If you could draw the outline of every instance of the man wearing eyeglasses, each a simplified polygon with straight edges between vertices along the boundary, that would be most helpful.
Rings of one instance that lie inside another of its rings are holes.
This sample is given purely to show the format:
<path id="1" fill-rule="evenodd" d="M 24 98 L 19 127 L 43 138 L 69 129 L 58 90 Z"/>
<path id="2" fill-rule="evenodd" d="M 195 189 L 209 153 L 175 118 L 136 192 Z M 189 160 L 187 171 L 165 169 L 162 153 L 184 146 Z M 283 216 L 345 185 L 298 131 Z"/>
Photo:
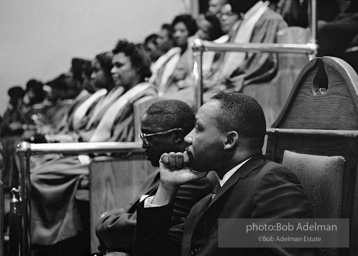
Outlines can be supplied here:
<path id="1" fill-rule="evenodd" d="M 160 184 L 155 195 L 147 197 L 138 207 L 136 238 L 134 246 L 135 256 L 185 256 L 189 255 L 212 256 L 255 256 L 312 255 L 312 251 L 301 248 L 283 248 L 286 244 L 272 244 L 266 248 L 262 248 L 252 239 L 246 239 L 252 235 L 240 233 L 236 229 L 224 235 L 224 239 L 236 237 L 249 243 L 239 245 L 232 243 L 228 246 L 220 244 L 220 234 L 227 232 L 227 226 L 220 224 L 220 219 L 248 219 L 309 218 L 311 207 L 299 180 L 291 171 L 279 164 L 267 160 L 263 157 L 262 152 L 266 130 L 265 118 L 261 106 L 249 96 L 238 93 L 220 93 L 200 107 L 196 115 L 196 123 L 194 128 L 185 138 L 187 145 L 186 151 L 166 154 L 162 155 L 160 161 Z M 173 203 L 178 187 L 206 175 L 209 170 L 214 170 L 220 179 L 220 187 L 215 194 L 207 196 L 194 205 L 182 227 L 184 231 L 182 240 L 174 240 L 169 236 L 170 228 L 168 224 L 172 213 Z"/>
<path id="2" fill-rule="evenodd" d="M 147 158 L 153 166 L 159 167 L 159 159 L 163 153 L 176 152 L 184 152 L 186 144 L 183 138 L 193 129 L 195 119 L 192 111 L 186 103 L 176 100 L 162 100 L 151 105 L 142 118 L 142 134 L 140 134 Z M 109 252 L 112 251 L 118 251 L 127 253 L 131 252 L 134 239 L 136 220 L 136 210 L 142 195 L 154 195 L 159 185 L 160 177 L 158 168 L 147 180 L 140 190 L 137 197 L 131 205 L 126 208 L 116 209 L 103 213 L 96 228 L 96 233 L 101 243 L 100 250 Z M 170 225 L 173 226 L 183 223 L 192 206 L 203 197 L 211 193 L 218 178 L 211 172 L 207 177 L 182 186 L 179 190 L 175 198 L 175 204 Z M 180 240 L 183 232 L 179 229 L 172 228 L 171 235 L 175 240 Z"/>

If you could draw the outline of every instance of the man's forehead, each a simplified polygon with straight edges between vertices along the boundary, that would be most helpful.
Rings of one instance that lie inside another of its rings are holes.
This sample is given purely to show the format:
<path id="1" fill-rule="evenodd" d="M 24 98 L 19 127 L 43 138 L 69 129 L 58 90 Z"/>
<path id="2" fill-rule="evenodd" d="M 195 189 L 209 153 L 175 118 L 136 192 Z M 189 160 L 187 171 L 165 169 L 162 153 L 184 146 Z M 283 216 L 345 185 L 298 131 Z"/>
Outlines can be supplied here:
<path id="1" fill-rule="evenodd" d="M 162 129 L 162 121 L 160 118 L 158 121 L 158 116 L 145 113 L 142 118 L 141 122 L 141 126 L 142 132 L 152 132 L 161 131 Z"/>
<path id="2" fill-rule="evenodd" d="M 210 100 L 200 107 L 196 115 L 196 119 L 198 120 L 215 119 L 216 119 L 218 114 L 220 110 L 220 102 L 216 100 Z"/>

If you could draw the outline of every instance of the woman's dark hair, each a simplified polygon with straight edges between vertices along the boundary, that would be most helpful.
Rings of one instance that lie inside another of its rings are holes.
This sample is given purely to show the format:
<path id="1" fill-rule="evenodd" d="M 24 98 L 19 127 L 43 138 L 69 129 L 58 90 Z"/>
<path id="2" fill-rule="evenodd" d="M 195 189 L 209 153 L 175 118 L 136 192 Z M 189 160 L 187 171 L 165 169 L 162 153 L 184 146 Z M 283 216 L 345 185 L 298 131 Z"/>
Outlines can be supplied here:
<path id="1" fill-rule="evenodd" d="M 185 24 L 186 28 L 188 29 L 189 35 L 189 36 L 193 36 L 197 31 L 198 29 L 196 21 L 190 14 L 183 14 L 175 17 L 172 23 L 172 25 L 173 29 L 176 24 L 181 22 Z"/>
<path id="2" fill-rule="evenodd" d="M 172 24 L 165 23 L 163 25 L 162 23 L 161 29 L 163 30 L 167 30 L 168 32 L 168 36 L 171 40 L 173 36 L 172 33 L 173 35 L 173 29 L 171 25 Z"/>
<path id="3" fill-rule="evenodd" d="M 223 34 L 222 27 L 221 29 L 221 24 L 218 18 L 214 15 L 210 14 L 206 14 L 204 17 L 204 19 L 208 21 L 211 25 L 210 32 L 210 40 L 212 41 L 222 36 Z"/>
<path id="4" fill-rule="evenodd" d="M 71 68 L 70 70 L 72 74 L 74 80 L 79 82 L 81 85 L 83 82 L 83 78 L 82 73 L 83 73 L 86 66 L 87 65 L 91 66 L 91 61 L 86 59 L 76 57 L 71 59 Z"/>
<path id="5" fill-rule="evenodd" d="M 236 13 L 240 15 L 240 14 L 244 14 L 260 0 L 229 0 L 229 4 L 230 4 L 232 8 L 232 12 Z"/>
<path id="6" fill-rule="evenodd" d="M 139 74 L 141 77 L 141 81 L 143 81 L 147 78 L 149 78 L 152 74 L 151 69 L 150 71 L 151 61 L 150 57 L 148 54 L 145 50 L 143 45 L 139 44 L 135 44 L 127 41 L 128 40 L 119 40 L 112 52 L 113 54 L 117 54 L 121 52 L 123 52 L 126 56 L 130 58 L 131 62 L 132 65 L 137 69 Z"/>
<path id="7" fill-rule="evenodd" d="M 34 102 L 38 103 L 43 101 L 45 99 L 46 95 L 46 94 L 43 88 L 43 84 L 41 81 L 34 79 L 30 79 L 26 84 L 26 89 L 25 91 L 26 93 L 30 91 L 30 90 L 33 91 L 36 96 L 35 97 Z"/>
<path id="8" fill-rule="evenodd" d="M 106 75 L 112 86 L 114 84 L 112 76 L 111 71 L 113 67 L 112 60 L 113 55 L 112 52 L 102 52 L 104 53 L 97 54 L 95 57 L 95 58 L 99 63 L 101 67 Z"/>
<path id="9" fill-rule="evenodd" d="M 8 89 L 8 96 L 11 98 L 23 98 L 25 94 L 25 93 L 24 89 L 20 86 L 14 86 Z"/>

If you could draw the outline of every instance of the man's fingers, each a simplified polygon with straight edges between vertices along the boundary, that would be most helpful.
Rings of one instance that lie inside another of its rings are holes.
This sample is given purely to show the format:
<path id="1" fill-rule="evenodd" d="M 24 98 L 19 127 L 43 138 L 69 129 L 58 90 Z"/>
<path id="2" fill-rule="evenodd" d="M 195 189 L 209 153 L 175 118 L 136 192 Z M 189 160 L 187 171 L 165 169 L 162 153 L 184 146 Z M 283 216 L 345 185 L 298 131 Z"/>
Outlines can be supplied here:
<path id="1" fill-rule="evenodd" d="M 162 155 L 160 159 L 160 162 L 164 164 L 166 167 L 168 165 L 169 159 L 169 155 L 166 153 L 162 154 Z"/>
<path id="2" fill-rule="evenodd" d="M 175 168 L 178 169 L 182 169 L 184 167 L 183 158 L 184 158 L 182 153 L 177 153 L 176 155 Z"/>
<path id="3" fill-rule="evenodd" d="M 172 169 L 176 168 L 176 153 L 172 152 L 170 152 L 169 155 L 169 167 Z"/>
<path id="4" fill-rule="evenodd" d="M 184 153 L 183 151 L 183 165 L 186 167 L 190 166 L 189 157 L 188 153 L 187 152 L 186 150 Z"/>
<path id="5" fill-rule="evenodd" d="M 182 153 L 181 152 L 175 153 L 176 152 L 172 152 L 168 153 L 164 153 L 161 157 L 160 162 L 162 163 L 168 168 L 172 170 L 185 168 L 185 167 L 189 166 L 189 158 L 186 152 Z"/>

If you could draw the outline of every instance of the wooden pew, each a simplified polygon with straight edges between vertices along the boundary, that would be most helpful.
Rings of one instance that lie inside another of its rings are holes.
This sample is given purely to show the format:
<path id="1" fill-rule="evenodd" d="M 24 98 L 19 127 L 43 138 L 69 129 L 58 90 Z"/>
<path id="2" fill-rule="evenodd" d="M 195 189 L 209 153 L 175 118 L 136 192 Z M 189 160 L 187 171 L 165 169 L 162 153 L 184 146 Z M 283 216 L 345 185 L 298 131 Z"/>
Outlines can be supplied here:
<path id="1" fill-rule="evenodd" d="M 267 127 L 271 126 L 278 116 L 284 105 L 299 73 L 309 60 L 307 55 L 290 53 L 278 53 L 278 71 L 275 77 L 269 83 L 251 84 L 243 88 L 243 93 L 251 96 L 257 100 L 264 109 L 266 119 Z M 277 32 L 277 43 L 284 44 L 306 44 L 309 40 L 308 30 L 300 27 L 287 27 Z M 262 53 L 266 55 L 270 53 Z"/>
<path id="2" fill-rule="evenodd" d="M 118 143 L 114 142 L 92 143 L 56 143 L 34 144 L 23 142 L 17 145 L 17 151 L 20 161 L 20 169 L 21 173 L 20 178 L 21 188 L 21 233 L 20 252 L 22 256 L 31 255 L 30 218 L 31 213 L 30 200 L 30 182 L 29 178 L 30 168 L 30 159 L 31 155 L 60 154 L 72 155 L 85 154 L 110 153 L 116 153 L 121 152 L 128 157 L 123 157 L 123 161 L 121 162 L 119 170 L 123 170 L 124 173 L 118 172 L 117 177 L 128 177 L 119 181 L 127 181 L 126 186 L 133 186 L 131 191 L 123 193 L 119 196 L 119 200 L 125 204 L 131 199 L 136 190 L 145 179 L 147 172 L 151 167 L 145 159 L 144 152 L 138 139 L 134 142 Z M 138 134 L 140 130 L 140 118 L 149 105 L 161 98 L 143 98 L 134 104 L 134 114 L 135 136 L 139 138 Z M 89 196 L 88 189 L 88 183 L 84 182 L 81 191 L 79 192 L 81 200 L 91 198 L 96 198 L 95 195 Z M 100 172 L 89 176 L 105 177 L 103 174 L 107 171 L 100 168 L 93 168 Z M 96 181 L 90 181 L 92 187 L 98 189 Z M 108 162 L 108 158 L 104 161 L 102 157 L 100 160 L 93 160 L 96 161 Z M 111 158 L 111 161 L 117 162 L 120 160 Z M 133 174 L 132 169 L 137 169 Z M 108 184 L 107 181 L 101 184 Z M 110 185 L 118 184 L 115 182 Z M 101 212 L 100 208 L 96 211 Z M 110 199 L 105 202 L 111 202 Z M 117 167 L 113 169 L 117 171 Z M 99 185 L 102 182 L 98 181 Z M 112 193 L 116 196 L 118 194 Z M 107 206 L 112 204 L 108 203 Z"/>
<path id="3" fill-rule="evenodd" d="M 284 107 L 278 118 L 267 132 L 268 138 L 266 152 L 268 158 L 278 162 L 282 162 L 284 151 L 287 150 L 303 154 L 329 156 L 342 156 L 345 161 L 342 175 L 342 179 L 338 178 L 332 182 L 343 182 L 336 187 L 342 187 L 341 204 L 341 209 L 337 210 L 335 215 L 330 215 L 331 208 L 326 210 L 328 211 L 319 217 L 328 217 L 350 218 L 350 248 L 340 249 L 323 252 L 321 250 L 321 255 L 346 255 L 353 256 L 358 255 L 358 172 L 358 139 L 358 77 L 355 71 L 345 62 L 335 57 L 325 57 L 312 60 L 305 66 L 299 75 Z"/>

